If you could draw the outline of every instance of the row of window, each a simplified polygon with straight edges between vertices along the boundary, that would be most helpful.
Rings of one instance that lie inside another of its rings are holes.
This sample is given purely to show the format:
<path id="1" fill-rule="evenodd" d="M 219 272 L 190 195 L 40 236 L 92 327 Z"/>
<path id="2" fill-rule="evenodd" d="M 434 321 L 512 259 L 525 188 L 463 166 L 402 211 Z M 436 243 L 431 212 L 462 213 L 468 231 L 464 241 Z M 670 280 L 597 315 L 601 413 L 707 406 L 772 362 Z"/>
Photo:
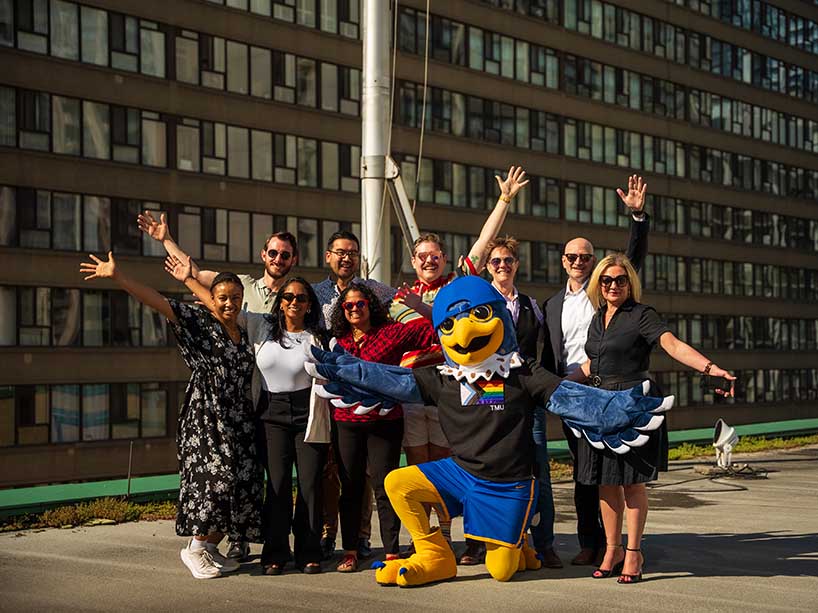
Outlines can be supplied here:
<path id="1" fill-rule="evenodd" d="M 228 262 L 261 262 L 260 255 L 265 239 L 275 231 L 288 230 L 299 240 L 300 265 L 310 267 L 322 266 L 323 246 L 330 235 L 342 229 L 360 234 L 360 224 L 212 208 L 92 195 L 86 195 L 37 189 L 0 186 L 0 246 L 6 246 L 102 253 L 112 250 L 116 254 L 164 257 L 165 253 L 161 245 L 139 231 L 134 220 L 141 211 L 150 210 L 157 216 L 164 211 L 175 236 L 186 252 L 197 259 Z"/>
<path id="2" fill-rule="evenodd" d="M 161 167 L 174 166 L 180 170 L 358 192 L 360 147 L 317 140 L 195 119 L 164 115 L 132 108 L 0 86 L 0 145 Z M 789 197 L 818 199 L 818 171 L 625 130 L 443 90 L 432 87 L 430 128 L 457 135 L 641 170 Z M 415 84 L 400 82 L 396 121 L 409 126 L 420 125 L 415 109 L 419 103 Z"/>
<path id="3" fill-rule="evenodd" d="M 684 178 L 745 190 L 758 191 L 794 198 L 818 199 L 818 171 L 753 157 L 740 153 L 725 151 L 554 114 L 433 87 L 429 89 L 426 127 L 434 131 L 515 147 Z M 420 128 L 423 100 L 423 86 L 401 80 L 397 85 L 395 122 L 410 127 Z"/>
<path id="4" fill-rule="evenodd" d="M 814 54 L 818 54 L 818 22 L 787 11 L 762 0 L 666 0 L 713 17 L 733 26 L 754 32 L 762 36 Z"/>
<path id="5" fill-rule="evenodd" d="M 741 101 L 574 55 L 437 16 L 430 18 L 430 54 L 433 58 L 508 78 L 564 91 L 571 94 L 654 114 L 765 141 L 818 153 L 818 122 Z M 425 12 L 402 7 L 398 44 L 402 51 L 422 55 L 425 51 L 426 27 Z"/>
<path id="6" fill-rule="evenodd" d="M 610 43 L 772 91 L 811 101 L 818 101 L 818 72 L 771 57 L 694 31 L 599 0 L 481 0 L 486 3 L 505 10 L 517 10 L 545 20 L 560 24 L 568 30 L 575 31 Z"/>
<path id="7" fill-rule="evenodd" d="M 818 251 L 818 220 L 807 219 L 683 199 L 647 193 L 647 204 L 655 230 L 680 235 L 728 240 L 750 244 Z M 626 227 L 630 223 L 623 213 L 623 206 L 614 188 L 574 182 L 547 177 L 529 176 L 530 183 L 511 203 L 511 213 L 579 222 Z M 496 201 L 495 175 L 502 171 L 424 157 L 419 174 L 416 156 L 397 155 L 409 197 L 426 203 L 490 209 Z"/>
<path id="8" fill-rule="evenodd" d="M 164 437 L 169 436 L 168 420 L 170 407 L 176 406 L 176 397 L 184 388 L 184 384 L 147 382 L 140 383 L 33 385 L 0 385 L 0 446 L 20 446 L 125 439 Z"/>
<path id="9" fill-rule="evenodd" d="M 168 345 L 166 321 L 158 312 L 144 306 L 125 292 L 115 291 L 53 287 L 26 287 L 0 286 L 0 346 L 18 346 L 155 347 Z"/>
<path id="10" fill-rule="evenodd" d="M 360 105 L 360 70 L 152 22 L 59 0 L 41 0 L 30 5 L 32 23 L 52 24 L 53 37 L 46 30 L 40 44 L 33 44 L 18 23 L 17 48 L 54 55 L 61 58 L 85 61 L 222 90 L 358 116 Z M 577 95 L 796 148 L 818 152 L 818 122 L 791 115 L 568 54 L 433 15 L 430 24 L 433 57 L 483 71 L 562 90 Z M 423 53 L 425 44 L 425 13 L 404 7 L 401 11 L 399 46 L 404 52 Z M 93 40 L 100 49 L 81 49 L 83 41 Z M 18 11 L 17 17 L 27 23 L 26 11 Z M 47 11 L 39 19 L 37 10 Z M 176 60 L 165 64 L 166 56 Z"/>
<path id="11" fill-rule="evenodd" d="M 0 44 L 16 44 L 17 48 L 70 60 L 85 62 L 227 91 L 358 116 L 360 100 L 360 70 L 332 64 L 188 30 L 60 0 L 36 0 L 17 11 L 16 39 L 0 37 Z M 3 29 L 2 4 L 0 0 L 0 33 Z M 44 29 L 40 35 L 32 34 L 39 28 Z"/>
<path id="12" fill-rule="evenodd" d="M 229 125 L 221 123 L 164 115 L 132 108 L 0 86 L 0 145 L 164 168 L 170 166 L 180 170 L 264 181 L 355 192 L 359 191 L 360 147 Z M 319 154 L 323 162 L 319 173 Z"/>
<path id="13" fill-rule="evenodd" d="M 0 446 L 21 446 L 162 437 L 172 435 L 168 426 L 169 410 L 180 402 L 185 383 L 149 383 L 68 384 L 0 386 Z M 686 406 L 717 402 L 731 402 L 742 404 L 815 401 L 818 397 L 818 368 L 805 369 L 759 369 L 734 371 L 737 377 L 734 400 L 725 400 L 699 387 L 700 375 L 690 371 L 655 372 L 655 378 L 664 391 L 676 396 L 676 406 Z"/>
<path id="14" fill-rule="evenodd" d="M 797 301 L 818 301 L 818 270 L 745 262 L 737 262 L 685 256 L 676 256 L 664 254 L 648 254 L 640 274 L 644 288 L 649 291 L 661 292 L 774 298 Z M 564 273 L 561 260 L 563 244 L 535 241 L 521 241 L 519 278 L 525 281 L 555 285 L 564 284 Z M 610 251 L 622 251 L 625 245 L 615 245 L 604 248 L 596 247 L 596 255 L 599 260 Z"/>
<path id="15" fill-rule="evenodd" d="M 0 286 L 0 346 L 148 347 L 167 346 L 169 339 L 164 318 L 121 291 L 48 287 Z M 662 314 L 678 338 L 702 349 L 729 350 L 756 350 L 815 351 L 818 347 L 818 320 L 718 315 Z M 327 227 L 324 232 L 328 238 L 333 227 Z"/>
<path id="16" fill-rule="evenodd" d="M 818 320 L 722 315 L 662 314 L 676 336 L 696 347 L 705 350 L 771 350 L 794 351 L 818 351 Z"/>
<path id="17" fill-rule="evenodd" d="M 815 401 L 818 397 L 818 369 L 814 368 L 804 369 L 749 369 L 732 371 L 736 378 L 734 399 L 726 399 L 700 388 L 701 377 L 698 373 L 690 371 L 666 372 L 653 373 L 655 379 L 665 393 L 674 395 L 676 399 L 674 406 L 681 407 L 712 403 L 751 404 L 785 402 L 798 402 Z"/>
<path id="18" fill-rule="evenodd" d="M 360 0 L 204 0 L 207 2 L 245 11 L 299 25 L 319 29 L 324 32 L 335 33 L 350 38 L 357 39 L 359 34 L 361 11 Z"/>

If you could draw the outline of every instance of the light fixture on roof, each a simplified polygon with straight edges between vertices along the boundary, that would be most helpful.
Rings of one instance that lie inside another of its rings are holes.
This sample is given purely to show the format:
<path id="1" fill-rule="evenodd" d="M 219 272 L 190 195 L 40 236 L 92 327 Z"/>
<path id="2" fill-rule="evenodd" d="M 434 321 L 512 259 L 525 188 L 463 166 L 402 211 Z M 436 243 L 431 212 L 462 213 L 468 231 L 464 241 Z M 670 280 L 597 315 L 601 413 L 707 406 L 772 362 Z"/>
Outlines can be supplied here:
<path id="1" fill-rule="evenodd" d="M 731 466 L 732 452 L 738 442 L 739 438 L 734 427 L 730 426 L 720 417 L 715 424 L 713 439 L 713 444 L 716 454 L 716 463 L 719 468 L 727 469 Z"/>

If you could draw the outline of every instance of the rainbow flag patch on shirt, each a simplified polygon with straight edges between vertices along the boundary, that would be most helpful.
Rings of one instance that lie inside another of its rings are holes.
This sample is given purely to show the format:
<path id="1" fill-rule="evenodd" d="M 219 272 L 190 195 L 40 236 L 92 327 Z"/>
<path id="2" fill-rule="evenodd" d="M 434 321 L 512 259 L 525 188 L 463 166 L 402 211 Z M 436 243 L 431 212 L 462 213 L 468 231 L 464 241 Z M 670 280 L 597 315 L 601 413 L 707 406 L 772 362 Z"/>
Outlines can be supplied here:
<path id="1" fill-rule="evenodd" d="M 461 382 L 460 386 L 462 406 L 491 405 L 492 410 L 502 410 L 504 407 L 504 380 L 501 378 L 489 381 L 478 380 L 473 383 Z"/>

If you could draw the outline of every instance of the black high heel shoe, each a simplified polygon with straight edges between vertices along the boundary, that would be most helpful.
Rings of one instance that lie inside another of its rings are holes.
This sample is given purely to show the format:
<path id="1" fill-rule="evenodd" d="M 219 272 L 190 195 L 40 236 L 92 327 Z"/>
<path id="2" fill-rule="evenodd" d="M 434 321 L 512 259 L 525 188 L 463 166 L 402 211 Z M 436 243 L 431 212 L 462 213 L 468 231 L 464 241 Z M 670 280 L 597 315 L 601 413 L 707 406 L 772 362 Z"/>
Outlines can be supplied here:
<path id="1" fill-rule="evenodd" d="M 617 563 L 610 569 L 605 569 L 598 567 L 593 573 L 591 577 L 597 579 L 608 578 L 615 574 L 621 573 L 624 563 L 624 559 Z M 611 548 L 622 548 L 621 544 L 616 545 L 606 545 L 606 547 Z"/>
<path id="2" fill-rule="evenodd" d="M 640 572 L 634 575 L 632 574 L 621 574 L 617 581 L 618 584 L 633 584 L 642 581 L 643 577 L 642 573 L 644 569 L 645 561 L 645 557 L 641 553 L 641 549 L 632 549 L 626 547 L 626 551 L 639 552 L 642 559 L 640 567 Z"/>

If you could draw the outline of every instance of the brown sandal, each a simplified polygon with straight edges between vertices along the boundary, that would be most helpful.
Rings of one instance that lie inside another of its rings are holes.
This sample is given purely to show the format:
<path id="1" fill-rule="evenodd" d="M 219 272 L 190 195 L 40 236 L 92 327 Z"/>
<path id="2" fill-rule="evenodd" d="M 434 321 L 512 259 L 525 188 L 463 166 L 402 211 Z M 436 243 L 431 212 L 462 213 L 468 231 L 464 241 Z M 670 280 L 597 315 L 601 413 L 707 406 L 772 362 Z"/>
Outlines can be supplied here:
<path id="1" fill-rule="evenodd" d="M 345 554 L 336 568 L 337 572 L 349 573 L 358 571 L 358 560 L 356 555 L 347 553 Z"/>

